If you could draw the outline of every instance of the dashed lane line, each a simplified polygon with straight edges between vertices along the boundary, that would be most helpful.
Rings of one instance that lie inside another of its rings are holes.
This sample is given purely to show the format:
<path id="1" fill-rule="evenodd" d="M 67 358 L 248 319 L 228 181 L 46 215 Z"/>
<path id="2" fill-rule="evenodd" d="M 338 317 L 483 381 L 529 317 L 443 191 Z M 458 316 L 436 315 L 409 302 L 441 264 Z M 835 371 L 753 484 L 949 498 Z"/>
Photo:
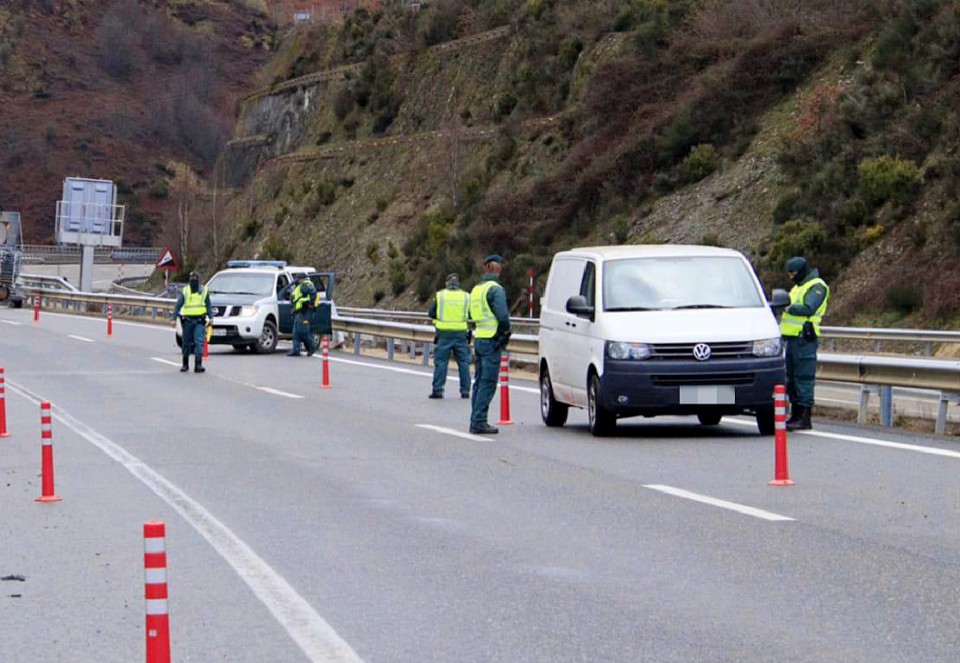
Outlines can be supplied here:
<path id="1" fill-rule="evenodd" d="M 21 323 L 13 321 L 4 320 L 0 320 L 0 323 L 2 323 L 13 326 L 20 326 Z"/>
<path id="2" fill-rule="evenodd" d="M 271 394 L 287 398 L 296 399 L 300 399 L 305 398 L 301 395 L 290 393 L 267 387 L 257 387 L 258 390 Z"/>
<path id="3" fill-rule="evenodd" d="M 55 405 L 51 411 L 56 419 L 120 464 L 180 514 L 229 564 L 313 663 L 363 663 L 356 653 L 293 587 L 231 530 L 186 493 L 126 450 Z M 8 382 L 7 386 L 14 393 L 38 405 L 42 399 L 18 384 Z"/>
<path id="4" fill-rule="evenodd" d="M 474 441 L 484 441 L 488 438 L 464 432 L 449 428 L 434 425 L 422 424 L 416 424 L 416 427 L 432 430 L 439 433 Z"/>
<path id="5" fill-rule="evenodd" d="M 84 337 L 78 335 L 68 334 L 68 337 L 77 340 L 89 343 L 93 343 L 96 342 L 92 339 L 91 339 Z"/>
<path id="6" fill-rule="evenodd" d="M 737 503 L 719 499 L 677 488 L 671 486 L 654 484 L 645 484 L 643 487 L 680 498 L 686 499 L 737 512 L 754 517 L 770 521 L 794 521 L 793 518 Z"/>

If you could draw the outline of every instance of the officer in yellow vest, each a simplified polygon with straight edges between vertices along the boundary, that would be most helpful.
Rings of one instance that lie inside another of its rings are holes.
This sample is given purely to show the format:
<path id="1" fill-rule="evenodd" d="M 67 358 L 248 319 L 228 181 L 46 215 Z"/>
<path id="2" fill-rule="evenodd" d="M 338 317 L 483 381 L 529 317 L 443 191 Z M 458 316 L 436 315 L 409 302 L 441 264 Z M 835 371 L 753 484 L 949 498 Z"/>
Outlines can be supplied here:
<path id="1" fill-rule="evenodd" d="M 428 312 L 436 329 L 433 382 L 429 399 L 442 399 L 446 382 L 450 354 L 454 353 L 459 373 L 459 387 L 461 398 L 470 398 L 470 356 L 468 324 L 469 312 L 469 294 L 460 289 L 459 278 L 456 273 L 450 273 L 445 280 L 445 289 L 437 292 L 436 297 Z"/>
<path id="2" fill-rule="evenodd" d="M 471 400 L 470 432 L 476 434 L 497 434 L 499 429 L 488 424 L 488 409 L 496 391 L 502 351 L 507 345 L 511 334 L 508 305 L 504 288 L 498 282 L 503 266 L 503 258 L 495 253 L 484 258 L 484 274 L 479 284 L 474 287 L 470 294 L 469 308 L 471 321 L 475 324 L 475 374 Z"/>
<path id="3" fill-rule="evenodd" d="M 286 354 L 290 356 L 300 356 L 301 343 L 306 346 L 308 356 L 312 356 L 317 351 L 317 343 L 313 336 L 310 324 L 312 311 L 314 310 L 317 293 L 313 282 L 305 278 L 303 274 L 297 274 L 295 278 L 297 286 L 293 289 L 290 297 L 294 316 L 292 336 L 292 350 Z"/>
<path id="4" fill-rule="evenodd" d="M 180 315 L 182 330 L 182 362 L 181 373 L 189 370 L 188 360 L 191 353 L 195 356 L 194 372 L 201 373 L 206 371 L 202 364 L 202 354 L 207 323 L 212 317 L 212 309 L 209 293 L 206 286 L 201 286 L 199 273 L 195 271 L 190 271 L 188 285 L 184 286 L 179 293 L 173 314 L 173 325 Z"/>
<path id="5" fill-rule="evenodd" d="M 791 415 L 786 424 L 787 430 L 807 430 L 812 428 L 810 416 L 814 402 L 814 391 L 817 353 L 821 331 L 821 323 L 827 308 L 830 292 L 826 283 L 819 275 L 818 269 L 810 269 L 804 257 L 793 257 L 787 261 L 785 268 L 794 285 L 790 292 L 790 306 L 785 310 L 781 319 L 781 331 L 786 347 L 786 375 L 788 395 L 791 403 Z"/>

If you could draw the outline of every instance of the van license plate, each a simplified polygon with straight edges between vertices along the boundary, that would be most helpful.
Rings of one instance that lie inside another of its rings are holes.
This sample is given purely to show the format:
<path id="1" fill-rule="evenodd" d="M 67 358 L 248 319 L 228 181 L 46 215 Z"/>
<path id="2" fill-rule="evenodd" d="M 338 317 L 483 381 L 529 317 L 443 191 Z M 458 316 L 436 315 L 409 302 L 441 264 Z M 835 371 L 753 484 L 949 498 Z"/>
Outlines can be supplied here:
<path id="1" fill-rule="evenodd" d="M 735 404 L 735 387 L 728 385 L 718 385 L 714 386 L 680 386 L 680 404 L 702 405 L 727 404 Z"/>

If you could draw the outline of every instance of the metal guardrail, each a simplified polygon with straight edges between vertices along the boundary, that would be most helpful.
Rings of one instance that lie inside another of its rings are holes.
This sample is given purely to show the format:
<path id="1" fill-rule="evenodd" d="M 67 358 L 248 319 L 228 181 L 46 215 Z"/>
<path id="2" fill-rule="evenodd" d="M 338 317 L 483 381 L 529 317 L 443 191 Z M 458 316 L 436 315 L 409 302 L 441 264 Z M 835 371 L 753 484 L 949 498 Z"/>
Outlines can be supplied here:
<path id="1" fill-rule="evenodd" d="M 149 247 L 95 247 L 94 252 L 94 263 L 99 264 L 155 264 L 164 249 Z M 23 261 L 27 264 L 79 264 L 81 257 L 81 247 L 66 245 L 24 245 L 20 247 L 23 256 Z"/>
<path id="2" fill-rule="evenodd" d="M 915 388 L 941 392 L 935 429 L 938 434 L 944 433 L 948 402 L 960 400 L 960 362 L 910 357 L 841 354 L 824 352 L 818 355 L 817 378 L 823 381 L 859 384 L 861 388 L 860 422 L 865 420 L 866 400 L 873 389 L 888 390 L 893 387 Z M 156 297 L 83 293 L 60 289 L 27 287 L 31 299 L 39 294 L 44 305 L 87 314 L 105 315 L 107 304 L 112 304 L 114 317 L 156 321 L 159 316 L 168 321 L 175 305 L 174 300 Z M 411 353 L 415 355 L 415 344 L 423 344 L 424 364 L 428 362 L 435 331 L 432 325 L 404 323 L 381 318 L 342 316 L 350 313 L 379 311 L 377 315 L 427 319 L 424 313 L 387 311 L 342 307 L 333 322 L 333 330 L 353 335 L 355 353 L 359 355 L 363 336 L 387 339 L 388 358 L 393 358 L 395 340 L 411 342 Z M 913 330 L 877 330 L 833 327 L 830 331 L 847 338 L 872 339 L 882 336 L 896 340 L 928 339 L 932 342 L 960 342 L 960 334 L 949 332 L 928 332 Z M 513 353 L 536 356 L 538 352 L 538 336 L 534 334 L 514 334 L 507 349 Z M 888 405 L 888 416 L 882 416 L 886 425 L 892 425 L 892 408 Z M 532 322 L 530 318 L 517 318 L 518 322 Z"/>

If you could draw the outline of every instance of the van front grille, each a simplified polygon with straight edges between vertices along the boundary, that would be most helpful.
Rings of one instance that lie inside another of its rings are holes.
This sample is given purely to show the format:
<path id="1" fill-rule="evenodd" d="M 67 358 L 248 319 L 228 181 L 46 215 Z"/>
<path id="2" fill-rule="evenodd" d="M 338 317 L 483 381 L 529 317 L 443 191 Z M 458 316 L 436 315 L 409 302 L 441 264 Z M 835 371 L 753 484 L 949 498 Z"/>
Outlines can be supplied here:
<path id="1" fill-rule="evenodd" d="M 755 372 L 730 372 L 726 373 L 696 374 L 675 374 L 655 375 L 651 376 L 653 384 L 658 387 L 698 386 L 717 385 L 729 385 L 740 386 L 753 384 L 755 377 Z"/>
<path id="2" fill-rule="evenodd" d="M 753 358 L 753 342 L 720 342 L 718 343 L 705 343 L 711 348 L 711 355 L 710 360 Z M 694 348 L 698 343 L 681 343 L 676 344 L 656 344 L 652 346 L 651 360 L 685 360 L 694 358 Z"/>

